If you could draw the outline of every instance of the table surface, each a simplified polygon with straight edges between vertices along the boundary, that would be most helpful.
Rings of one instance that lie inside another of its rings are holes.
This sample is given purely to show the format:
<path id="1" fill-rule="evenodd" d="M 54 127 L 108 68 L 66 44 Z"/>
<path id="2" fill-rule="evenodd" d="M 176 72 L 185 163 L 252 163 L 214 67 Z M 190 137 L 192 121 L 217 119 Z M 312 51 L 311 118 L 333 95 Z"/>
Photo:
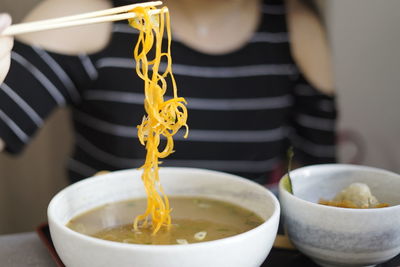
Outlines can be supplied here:
<path id="1" fill-rule="evenodd" d="M 35 232 L 30 232 L 26 233 L 23 233 L 7 235 L 0 236 L 0 265 L 4 267 L 31 267 L 35 266 L 40 267 L 55 267 L 56 265 L 54 261 L 51 257 L 47 249 L 39 238 Z"/>
<path id="2" fill-rule="evenodd" d="M 50 254 L 48 250 L 38 236 L 36 232 L 26 232 L 28 233 L 23 233 L 0 236 L 0 265 L 3 267 L 50 267 L 55 267 L 57 266 Z M 283 250 L 273 248 L 267 259 L 261 267 L 284 266 L 309 267 L 318 267 L 312 261 L 297 251 Z M 398 256 L 391 261 L 377 266 L 382 267 L 396 267 L 400 266 L 400 256 Z"/>

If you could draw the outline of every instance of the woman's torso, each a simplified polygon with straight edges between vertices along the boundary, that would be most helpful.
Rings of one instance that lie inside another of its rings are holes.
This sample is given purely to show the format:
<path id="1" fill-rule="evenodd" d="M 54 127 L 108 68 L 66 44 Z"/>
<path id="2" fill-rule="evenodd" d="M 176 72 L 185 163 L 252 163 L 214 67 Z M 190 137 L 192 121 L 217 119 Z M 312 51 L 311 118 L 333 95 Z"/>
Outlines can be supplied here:
<path id="1" fill-rule="evenodd" d="M 179 95 L 185 97 L 188 102 L 189 121 L 189 139 L 184 139 L 182 133 L 178 133 L 175 138 L 175 152 L 162 162 L 162 166 L 195 167 L 213 169 L 235 173 L 263 183 L 282 158 L 286 147 L 286 128 L 292 103 L 293 82 L 298 73 L 291 56 L 285 19 L 285 8 L 280 1 L 273 3 L 266 1 L 262 6 L 262 16 L 256 31 L 252 34 L 247 43 L 234 51 L 218 55 L 206 54 L 193 49 L 178 40 L 172 41 L 173 70 L 178 86 Z M 104 169 L 112 170 L 126 168 L 139 167 L 144 162 L 145 150 L 136 137 L 136 127 L 141 121 L 144 114 L 143 103 L 143 82 L 136 76 L 132 54 L 133 48 L 136 42 L 137 32 L 124 22 L 118 22 L 113 25 L 111 40 L 105 49 L 89 56 L 94 67 L 92 71 L 95 78 L 89 87 L 82 91 L 82 103 L 75 108 L 73 115 L 77 142 L 74 154 L 70 163 L 70 174 L 74 181 L 89 175 L 89 171 Z M 116 6 L 126 1 L 115 1 Z"/>

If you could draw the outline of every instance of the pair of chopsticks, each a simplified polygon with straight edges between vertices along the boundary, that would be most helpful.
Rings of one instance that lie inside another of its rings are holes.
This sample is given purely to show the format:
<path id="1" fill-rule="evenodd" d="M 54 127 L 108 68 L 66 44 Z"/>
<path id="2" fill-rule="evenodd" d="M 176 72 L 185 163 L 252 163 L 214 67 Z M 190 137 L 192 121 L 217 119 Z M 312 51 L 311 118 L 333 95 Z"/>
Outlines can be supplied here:
<path id="1" fill-rule="evenodd" d="M 130 11 L 137 7 L 157 6 L 162 5 L 162 1 L 156 1 L 152 2 L 147 2 L 128 5 L 97 11 L 75 15 L 56 18 L 12 25 L 0 34 L 0 36 L 10 36 L 41 31 L 77 26 L 99 23 L 123 20 L 130 19 L 136 17 L 135 13 Z M 162 11 L 160 9 L 157 9 L 149 11 L 149 15 L 159 14 Z"/>

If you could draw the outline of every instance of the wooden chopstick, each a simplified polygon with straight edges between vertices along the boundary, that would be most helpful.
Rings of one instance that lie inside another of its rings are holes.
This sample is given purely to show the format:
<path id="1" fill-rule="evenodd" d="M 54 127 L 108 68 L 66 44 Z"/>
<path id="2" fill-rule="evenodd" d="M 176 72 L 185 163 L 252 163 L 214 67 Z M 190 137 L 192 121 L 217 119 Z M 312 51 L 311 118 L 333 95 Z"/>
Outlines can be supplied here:
<path id="1" fill-rule="evenodd" d="M 278 234 L 274 242 L 273 247 L 276 248 L 292 250 L 296 250 L 295 246 L 292 243 L 289 239 L 287 235 L 280 235 Z"/>
<path id="2" fill-rule="evenodd" d="M 133 12 L 128 12 L 136 7 L 140 6 L 144 7 L 149 6 L 157 6 L 163 3 L 160 1 L 156 1 L 152 2 L 148 2 L 128 5 L 114 8 L 97 11 L 75 15 L 57 18 L 24 23 L 12 25 L 0 34 L 0 36 L 9 36 L 40 31 L 85 25 L 97 23 L 108 22 L 128 19 L 136 17 L 136 14 Z M 160 13 L 161 11 L 160 9 L 150 10 L 149 14 L 152 15 Z"/>

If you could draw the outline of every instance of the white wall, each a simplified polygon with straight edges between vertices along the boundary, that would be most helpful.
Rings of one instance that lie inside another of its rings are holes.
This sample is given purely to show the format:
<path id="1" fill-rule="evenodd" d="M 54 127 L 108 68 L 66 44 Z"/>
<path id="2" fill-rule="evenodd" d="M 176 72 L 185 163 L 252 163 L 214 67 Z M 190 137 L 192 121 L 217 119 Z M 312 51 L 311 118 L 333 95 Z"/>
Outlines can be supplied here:
<path id="1" fill-rule="evenodd" d="M 400 173 L 400 31 L 400 1 L 394 0 L 354 0 L 350 1 L 340 0 L 326 1 L 326 8 L 327 24 L 329 29 L 334 56 L 335 71 L 339 98 L 339 105 L 341 116 L 339 125 L 342 130 L 350 129 L 357 132 L 364 143 L 365 151 L 362 164 L 384 168 Z M 341 148 L 341 160 L 347 162 L 354 150 L 347 145 Z"/>

